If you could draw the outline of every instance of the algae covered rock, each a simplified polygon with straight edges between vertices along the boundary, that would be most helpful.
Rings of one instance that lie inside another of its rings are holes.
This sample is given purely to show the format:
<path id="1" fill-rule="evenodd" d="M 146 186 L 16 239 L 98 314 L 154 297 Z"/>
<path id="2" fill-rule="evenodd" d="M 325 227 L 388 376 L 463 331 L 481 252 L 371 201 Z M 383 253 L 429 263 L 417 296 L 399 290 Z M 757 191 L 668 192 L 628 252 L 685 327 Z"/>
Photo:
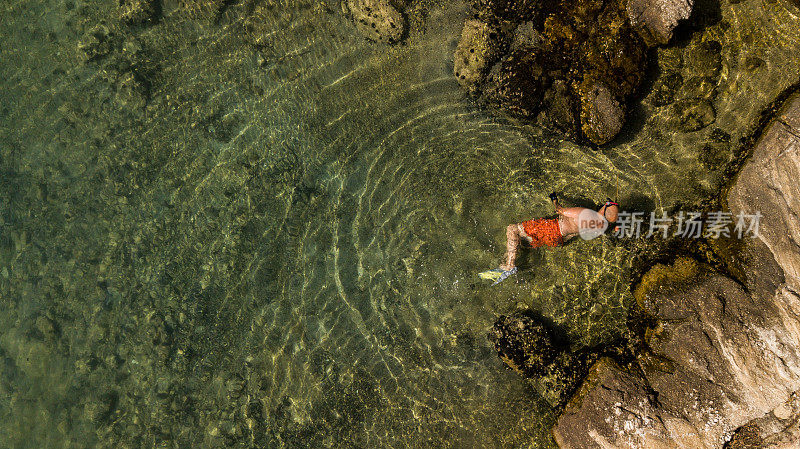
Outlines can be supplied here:
<path id="1" fill-rule="evenodd" d="M 679 90 L 683 84 L 683 78 L 680 72 L 668 72 L 658 78 L 655 82 L 650 95 L 650 100 L 653 105 L 658 106 L 663 106 L 668 105 L 674 102 Z"/>
<path id="2" fill-rule="evenodd" d="M 146 106 L 149 96 L 149 87 L 147 82 L 133 72 L 128 72 L 121 75 L 117 85 L 117 93 L 116 98 L 120 105 L 131 110 L 141 110 Z"/>
<path id="3" fill-rule="evenodd" d="M 485 82 L 480 100 L 484 104 L 493 108 L 518 117 L 533 118 L 540 109 L 542 100 L 545 93 L 548 81 L 542 66 L 537 60 L 536 54 L 519 51 L 506 56 L 499 62 L 493 66 Z"/>
<path id="4" fill-rule="evenodd" d="M 576 351 L 571 351 L 565 341 L 557 339 L 551 324 L 527 310 L 499 317 L 492 328 L 488 337 L 493 344 L 501 360 L 510 368 L 529 380 L 538 393 L 554 407 L 559 407 L 564 405 L 581 382 L 589 368 L 608 348 L 583 348 Z"/>
<path id="5" fill-rule="evenodd" d="M 582 85 L 580 94 L 581 100 L 581 127 L 583 134 L 593 142 L 599 144 L 607 143 L 617 135 L 623 126 L 625 114 L 623 107 L 613 96 L 609 88 L 602 82 L 588 80 Z"/>
<path id="6" fill-rule="evenodd" d="M 78 42 L 78 48 L 81 58 L 85 61 L 92 61 L 104 57 L 110 53 L 113 48 L 112 35 L 108 27 L 101 23 L 94 26 L 87 31 Z"/>
<path id="7" fill-rule="evenodd" d="M 159 2 L 155 0 L 120 0 L 119 7 L 119 13 L 121 20 L 125 23 L 130 25 L 134 24 L 138 24 L 154 20 L 157 16 L 159 8 Z"/>
<path id="8" fill-rule="evenodd" d="M 553 338 L 549 329 L 532 317 L 525 314 L 514 314 L 516 315 L 501 316 L 495 323 L 490 332 L 489 337 L 502 360 L 511 368 L 526 377 L 543 375 L 547 373 L 550 366 L 556 358 L 558 351 L 553 343 Z"/>
<path id="9" fill-rule="evenodd" d="M 354 21 L 358 29 L 368 38 L 375 41 L 392 44 L 401 41 L 406 31 L 406 19 L 398 9 L 394 7 L 390 1 L 386 0 L 347 0 L 344 6 Z"/>
<path id="10" fill-rule="evenodd" d="M 567 135 L 579 135 L 579 120 L 575 113 L 578 107 L 578 102 L 573 96 L 569 86 L 565 80 L 555 80 L 545 92 L 542 102 L 542 107 L 539 115 L 537 119 L 540 124 L 551 129 L 559 131 Z"/>
<path id="11" fill-rule="evenodd" d="M 515 117 L 532 120 L 576 140 L 602 145 L 613 139 L 624 125 L 626 105 L 637 93 L 646 72 L 648 44 L 634 28 L 623 3 L 589 0 L 541 2 L 476 0 L 472 2 L 473 13 L 466 23 L 456 54 L 454 71 L 462 85 L 484 105 Z M 486 66 L 494 57 L 497 61 L 487 73 Z"/>
<path id="12" fill-rule="evenodd" d="M 483 77 L 498 54 L 498 32 L 488 24 L 476 19 L 470 19 L 465 22 L 460 41 L 455 52 L 454 65 L 454 73 L 459 83 L 472 94 L 476 92 Z"/>

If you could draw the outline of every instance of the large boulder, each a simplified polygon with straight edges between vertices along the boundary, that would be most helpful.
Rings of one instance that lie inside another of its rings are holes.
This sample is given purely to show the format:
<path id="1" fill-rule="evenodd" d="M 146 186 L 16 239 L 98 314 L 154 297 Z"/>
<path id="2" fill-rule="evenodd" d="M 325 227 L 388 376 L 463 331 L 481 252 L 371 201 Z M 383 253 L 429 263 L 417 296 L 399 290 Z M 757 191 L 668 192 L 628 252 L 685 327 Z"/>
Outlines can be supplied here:
<path id="1" fill-rule="evenodd" d="M 608 363 L 595 366 L 596 377 L 589 377 L 565 410 L 552 431 L 561 448 L 701 448 L 744 447 L 752 441 L 761 441 L 769 447 L 800 447 L 800 430 L 796 430 L 798 415 L 791 401 L 800 388 L 800 252 L 800 225 L 794 212 L 800 208 L 800 192 L 795 181 L 800 175 L 800 96 L 792 96 L 756 143 L 751 159 L 743 168 L 726 199 L 733 215 L 762 213 L 756 237 L 744 236 L 737 259 L 744 276 L 736 280 L 705 267 L 690 271 L 698 273 L 688 280 L 682 264 L 675 276 L 665 275 L 636 292 L 637 300 L 658 324 L 647 332 L 648 351 L 639 356 L 636 371 L 627 371 Z"/>
<path id="2" fill-rule="evenodd" d="M 627 0 L 626 8 L 629 19 L 643 38 L 651 45 L 668 43 L 672 37 L 673 31 L 680 21 L 688 19 L 692 11 L 694 0 Z"/>

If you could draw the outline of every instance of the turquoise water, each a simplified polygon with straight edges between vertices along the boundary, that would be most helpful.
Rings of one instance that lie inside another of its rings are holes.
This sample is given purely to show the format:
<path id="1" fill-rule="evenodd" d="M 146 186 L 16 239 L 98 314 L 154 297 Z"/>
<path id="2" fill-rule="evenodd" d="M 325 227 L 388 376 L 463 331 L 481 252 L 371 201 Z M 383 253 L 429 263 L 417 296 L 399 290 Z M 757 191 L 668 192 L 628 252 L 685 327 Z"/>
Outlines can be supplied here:
<path id="1" fill-rule="evenodd" d="M 117 19 L 116 2 L 14 0 L 3 4 L 0 21 L 0 194 L 0 430 L 4 447 L 552 447 L 549 429 L 556 415 L 531 385 L 503 367 L 485 337 L 498 314 L 531 307 L 563 325 L 577 346 L 606 342 L 623 333 L 628 293 L 629 244 L 607 239 L 572 244 L 563 250 L 525 252 L 520 275 L 491 290 L 474 275 L 500 262 L 506 224 L 552 213 L 546 194 L 557 189 L 568 202 L 584 204 L 612 196 L 633 207 L 657 209 L 714 194 L 718 173 L 700 166 L 700 150 L 716 127 L 729 133 L 733 142 L 746 133 L 762 108 L 800 75 L 796 65 L 798 12 L 793 3 L 749 1 L 721 7 L 722 21 L 692 35 L 691 40 L 720 40 L 723 51 L 714 125 L 695 133 L 674 132 L 667 109 L 652 106 L 646 97 L 621 138 L 602 151 L 576 145 L 474 107 L 452 76 L 452 56 L 466 11 L 462 4 L 432 5 L 425 26 L 414 27 L 406 45 L 387 47 L 365 41 L 331 2 L 235 2 L 216 15 L 206 2 L 163 2 L 163 17 L 155 24 L 129 28 Z M 78 47 L 90 30 L 104 36 L 108 53 L 87 63 Z M 684 46 L 658 51 L 660 64 L 684 50 Z"/>

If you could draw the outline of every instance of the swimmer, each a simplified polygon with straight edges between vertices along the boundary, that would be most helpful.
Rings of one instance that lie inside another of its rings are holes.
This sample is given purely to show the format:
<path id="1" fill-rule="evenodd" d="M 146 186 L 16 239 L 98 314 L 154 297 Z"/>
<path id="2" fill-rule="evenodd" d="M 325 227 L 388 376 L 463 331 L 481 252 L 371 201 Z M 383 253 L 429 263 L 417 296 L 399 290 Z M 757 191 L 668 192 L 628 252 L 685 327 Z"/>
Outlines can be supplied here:
<path id="1" fill-rule="evenodd" d="M 562 207 L 555 192 L 549 195 L 559 217 L 550 219 L 540 218 L 509 225 L 506 230 L 507 242 L 507 249 L 504 263 L 499 268 L 487 271 L 479 274 L 480 278 L 493 280 L 495 285 L 518 271 L 515 262 L 522 240 L 526 242 L 533 248 L 546 247 L 558 247 L 576 236 L 581 235 L 588 240 L 598 236 L 616 222 L 619 212 L 619 204 L 609 199 L 596 211 L 591 209 L 579 207 Z"/>

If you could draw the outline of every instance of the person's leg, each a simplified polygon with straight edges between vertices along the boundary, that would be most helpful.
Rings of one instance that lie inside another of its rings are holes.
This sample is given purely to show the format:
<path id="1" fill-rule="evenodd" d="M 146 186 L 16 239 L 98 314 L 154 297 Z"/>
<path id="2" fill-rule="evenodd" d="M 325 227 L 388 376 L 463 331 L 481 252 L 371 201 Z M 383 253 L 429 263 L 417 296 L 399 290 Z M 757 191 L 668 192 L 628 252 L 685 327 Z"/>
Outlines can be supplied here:
<path id="1" fill-rule="evenodd" d="M 507 271 L 515 267 L 515 259 L 521 243 L 522 230 L 520 224 L 512 224 L 507 227 L 507 243 L 506 260 L 505 264 L 501 265 L 500 268 Z"/>

